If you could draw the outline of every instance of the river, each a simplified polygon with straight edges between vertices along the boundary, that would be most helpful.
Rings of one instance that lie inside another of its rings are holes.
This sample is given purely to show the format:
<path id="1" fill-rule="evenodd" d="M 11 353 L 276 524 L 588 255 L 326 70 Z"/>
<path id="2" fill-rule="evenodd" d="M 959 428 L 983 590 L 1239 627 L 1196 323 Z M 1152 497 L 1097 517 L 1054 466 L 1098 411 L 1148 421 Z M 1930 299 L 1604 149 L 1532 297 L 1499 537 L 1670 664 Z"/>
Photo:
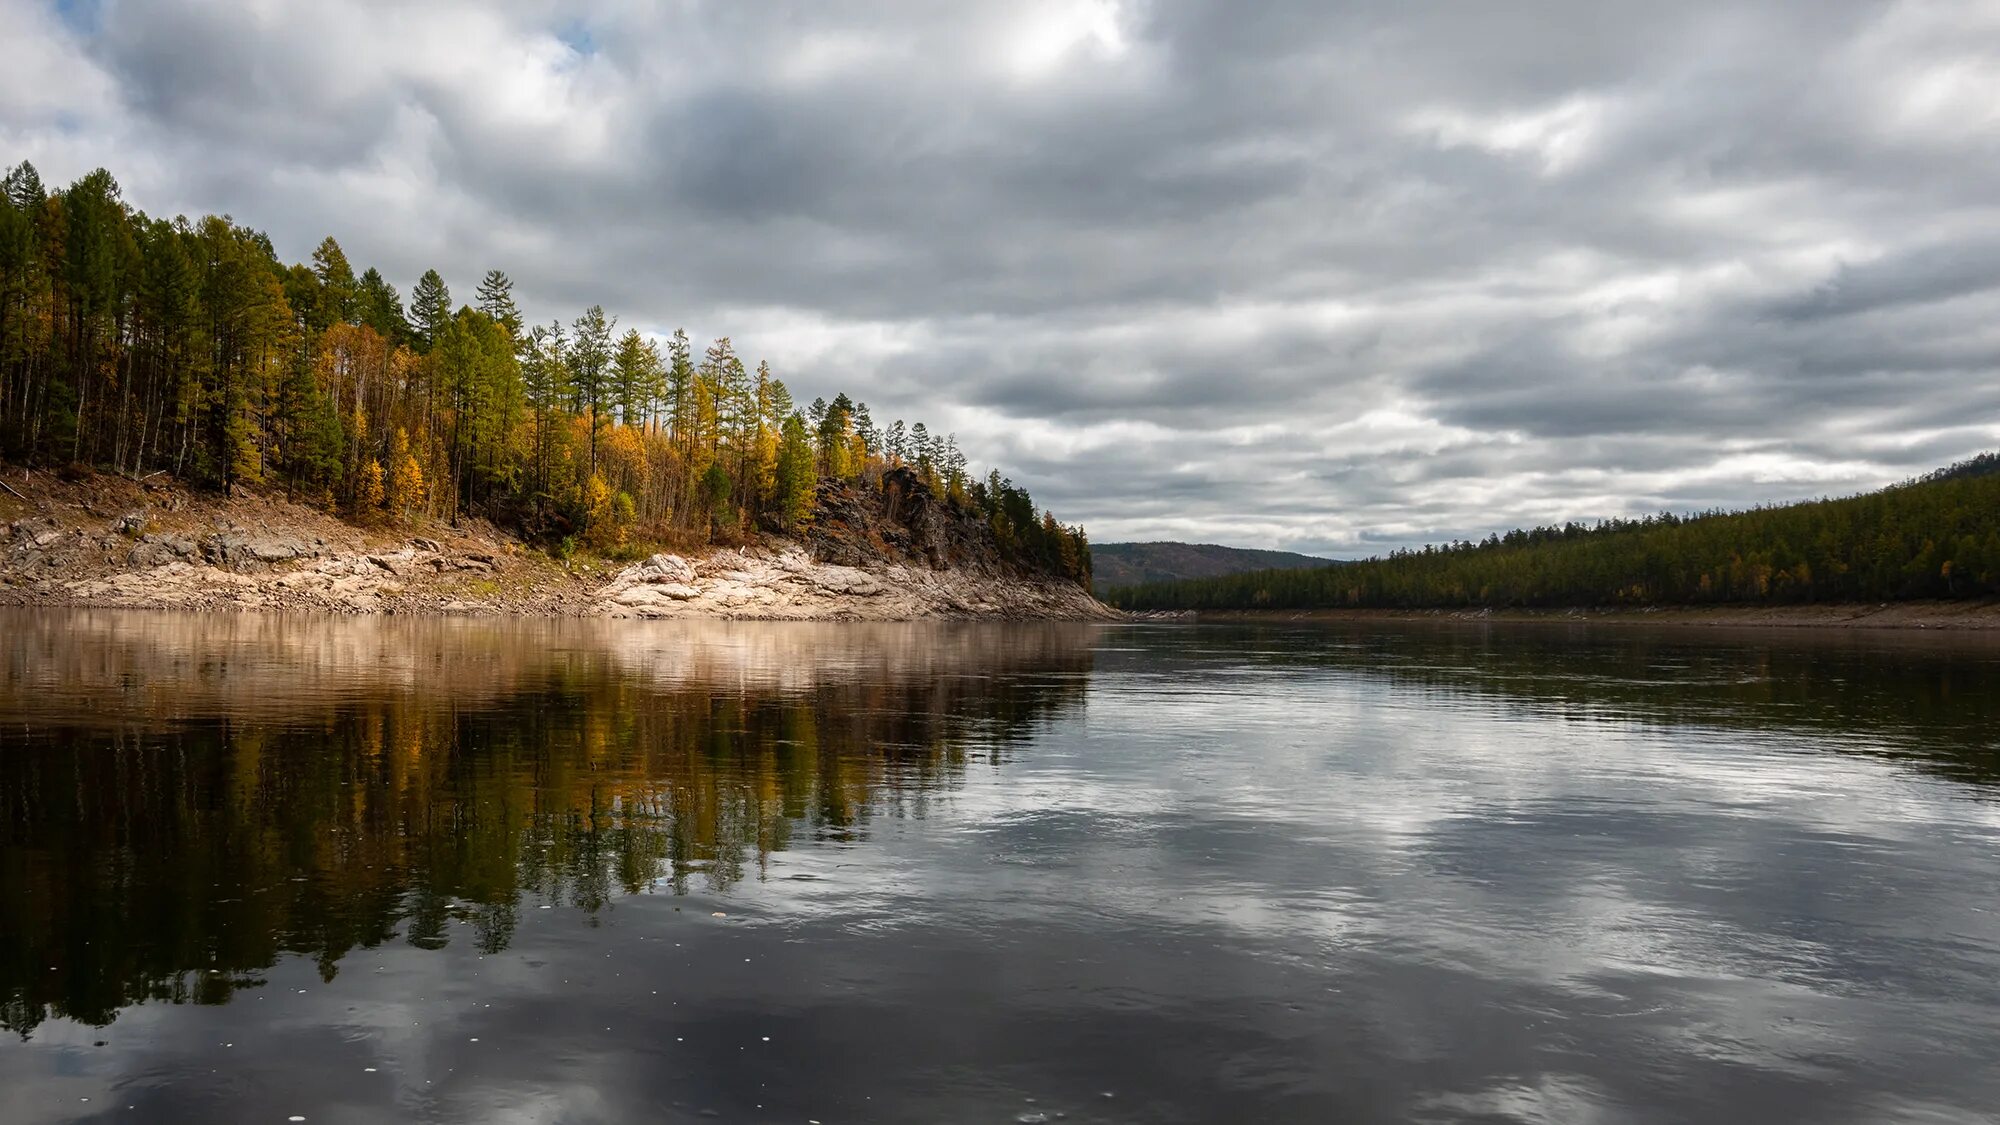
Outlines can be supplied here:
<path id="1" fill-rule="evenodd" d="M 1556 625 L 772 624 L 435 620 L 0 610 L 0 1121 L 538 1122 L 1984 1121 L 2000 1101 L 2000 642 L 1976 637 Z"/>

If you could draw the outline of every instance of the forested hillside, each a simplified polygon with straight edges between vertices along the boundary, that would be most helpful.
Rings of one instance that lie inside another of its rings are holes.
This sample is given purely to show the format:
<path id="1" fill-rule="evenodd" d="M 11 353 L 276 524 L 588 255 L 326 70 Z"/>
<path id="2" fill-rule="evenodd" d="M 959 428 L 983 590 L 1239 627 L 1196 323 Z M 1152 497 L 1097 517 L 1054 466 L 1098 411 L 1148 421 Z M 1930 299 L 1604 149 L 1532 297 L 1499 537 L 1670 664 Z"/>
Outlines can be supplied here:
<path id="1" fill-rule="evenodd" d="M 487 272 L 470 303 L 456 303 L 444 277 L 427 271 L 404 299 L 375 268 L 357 271 L 331 236 L 302 264 L 284 265 L 266 236 L 225 216 L 161 219 L 131 208 L 102 169 L 51 192 L 26 162 L 8 172 L 0 189 L 0 458 L 139 476 L 165 471 L 200 486 L 276 489 L 365 523 L 478 512 L 544 541 L 613 548 L 634 540 L 691 544 L 734 541 L 759 529 L 790 531 L 811 519 L 818 482 L 830 478 L 878 488 L 884 471 L 905 465 L 956 509 L 984 517 L 1009 559 L 1088 582 L 1090 554 L 1081 529 L 1063 526 L 997 472 L 975 478 L 954 438 L 900 420 L 877 426 L 866 405 L 842 394 L 801 407 L 766 364 L 750 365 L 725 336 L 698 350 L 682 331 L 661 346 L 595 305 L 568 323 L 524 324 L 505 273 Z"/>
<path id="2" fill-rule="evenodd" d="M 1100 592 L 1115 588 L 1187 578 L 1211 577 L 1257 570 L 1324 567 L 1330 560 L 1281 551 L 1176 542 L 1093 544 L 1092 551 L 1094 588 Z"/>
<path id="3" fill-rule="evenodd" d="M 1671 515 L 1537 528 L 1320 569 L 1273 571 L 1132 587 L 1108 593 L 1107 600 L 1125 609 L 1395 608 L 1831 602 L 1990 597 L 2000 593 L 2000 455 L 1987 454 L 1902 485 L 1854 497 L 1689 517 Z"/>

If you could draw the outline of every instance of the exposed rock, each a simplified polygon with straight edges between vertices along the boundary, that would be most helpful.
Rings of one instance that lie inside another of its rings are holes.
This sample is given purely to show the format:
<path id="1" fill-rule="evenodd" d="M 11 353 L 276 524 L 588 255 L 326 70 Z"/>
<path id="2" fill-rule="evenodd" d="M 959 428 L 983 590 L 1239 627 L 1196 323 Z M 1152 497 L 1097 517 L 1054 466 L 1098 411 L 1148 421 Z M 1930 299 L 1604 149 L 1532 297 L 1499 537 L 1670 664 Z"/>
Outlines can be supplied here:
<path id="1" fill-rule="evenodd" d="M 454 528 L 449 541 L 405 534 L 387 539 L 312 508 L 246 493 L 229 499 L 109 478 L 64 483 L 43 472 L 32 474 L 31 512 L 0 524 L 0 605 L 86 605 L 192 609 L 298 609 L 345 613 L 448 613 L 891 620 L 943 616 L 1100 618 L 1114 616 L 1079 586 L 1004 563 L 987 525 L 936 500 L 912 475 L 891 473 L 885 490 L 823 482 L 819 518 L 798 540 L 772 537 L 699 557 L 658 553 L 633 566 L 607 572 L 585 559 L 566 564 L 520 547 L 486 526 Z"/>
<path id="2" fill-rule="evenodd" d="M 639 584 L 618 591 L 611 596 L 612 602 L 629 607 L 657 606 L 694 599 L 701 595 L 701 591 L 690 585 L 667 583 L 657 584 Z"/>
<path id="3" fill-rule="evenodd" d="M 837 566 L 825 566 L 810 574 L 810 579 L 818 589 L 828 594 L 865 597 L 877 597 L 885 591 L 882 583 L 866 572 L 856 568 Z"/>
<path id="4" fill-rule="evenodd" d="M 641 581 L 683 584 L 693 583 L 696 578 L 696 569 L 680 556 L 672 554 L 655 554 L 637 567 Z"/>
<path id="5" fill-rule="evenodd" d="M 127 564 L 143 567 L 157 566 L 195 555 L 197 548 L 193 541 L 182 536 L 154 534 L 147 534 L 142 536 L 127 554 Z"/>
<path id="6" fill-rule="evenodd" d="M 212 564 L 221 564 L 229 558 L 232 552 L 242 552 L 247 546 L 247 539 L 239 534 L 214 534 L 203 540 L 200 545 L 201 557 Z"/>
<path id="7" fill-rule="evenodd" d="M 793 619 L 860 618 L 886 620 L 947 616 L 995 616 L 1098 619 L 1116 616 L 1075 584 L 1045 577 L 970 569 L 933 570 L 928 564 L 877 563 L 869 568 L 821 563 L 793 544 L 772 550 L 740 552 L 727 558 L 727 566 L 695 574 L 690 581 L 666 581 L 662 571 L 686 572 L 648 560 L 622 571 L 596 593 L 603 612 L 613 615 L 664 616 L 720 616 L 742 618 Z"/>

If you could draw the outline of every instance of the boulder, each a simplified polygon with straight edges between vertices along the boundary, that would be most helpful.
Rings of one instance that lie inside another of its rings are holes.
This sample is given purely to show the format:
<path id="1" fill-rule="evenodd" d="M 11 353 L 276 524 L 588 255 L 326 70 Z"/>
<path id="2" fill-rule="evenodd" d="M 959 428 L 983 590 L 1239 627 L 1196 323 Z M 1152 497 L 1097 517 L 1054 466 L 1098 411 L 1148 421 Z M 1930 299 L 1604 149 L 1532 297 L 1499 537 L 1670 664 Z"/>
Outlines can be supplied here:
<path id="1" fill-rule="evenodd" d="M 871 575 L 856 568 L 828 565 L 810 576 L 813 585 L 820 590 L 832 595 L 863 597 L 875 597 L 885 593 L 885 587 Z"/>
<path id="2" fill-rule="evenodd" d="M 648 575 L 643 581 L 691 584 L 697 579 L 694 567 L 678 555 L 661 553 L 653 555 L 640 565 L 639 569 Z"/>
<path id="3" fill-rule="evenodd" d="M 184 536 L 168 534 L 145 534 L 140 537 L 141 545 L 155 546 L 177 558 L 187 558 L 197 553 L 197 547 L 194 541 Z"/>
<path id="4" fill-rule="evenodd" d="M 196 544 L 192 540 L 175 535 L 146 534 L 141 537 L 128 554 L 128 562 L 134 566 L 155 567 L 192 556 L 197 552 Z"/>
<path id="5" fill-rule="evenodd" d="M 615 603 L 634 608 L 666 605 L 691 600 L 701 596 L 701 591 L 692 586 L 675 583 L 636 584 L 615 594 L 612 599 Z"/>

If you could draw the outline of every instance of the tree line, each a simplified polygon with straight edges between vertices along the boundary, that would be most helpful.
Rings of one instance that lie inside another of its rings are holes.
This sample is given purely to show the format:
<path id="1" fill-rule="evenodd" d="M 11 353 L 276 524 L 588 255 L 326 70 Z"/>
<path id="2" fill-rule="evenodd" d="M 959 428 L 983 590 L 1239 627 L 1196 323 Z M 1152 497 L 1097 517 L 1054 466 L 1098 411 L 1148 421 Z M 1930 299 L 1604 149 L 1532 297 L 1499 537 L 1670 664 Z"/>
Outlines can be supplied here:
<path id="1" fill-rule="evenodd" d="M 1316 569 L 1269 571 L 1134 586 L 1107 593 L 1107 600 L 1123 608 L 1148 610 L 1485 607 L 1826 602 L 1978 598 L 2000 595 L 2000 455 L 1986 454 L 1901 485 L 1863 495 L 1735 512 L 1656 516 L 1532 528 Z"/>
<path id="2" fill-rule="evenodd" d="M 155 218 L 129 206 L 109 172 L 100 169 L 52 192 L 25 161 L 0 180 L 0 455 L 11 460 L 95 467 L 137 477 L 164 471 L 198 486 L 272 488 L 363 521 L 484 514 L 541 539 L 614 548 L 636 538 L 659 542 L 731 542 L 761 530 L 793 531 L 810 520 L 822 481 L 879 486 L 884 471 L 905 466 L 958 509 L 985 517 L 1013 557 L 1087 579 L 1089 550 L 1081 529 L 1062 525 L 996 471 L 977 479 L 953 436 L 899 420 L 878 427 L 865 404 L 842 394 L 801 406 L 765 362 L 750 366 L 726 336 L 700 349 L 680 330 L 662 345 L 594 305 L 567 323 L 525 324 L 506 273 L 488 271 L 469 304 L 457 304 L 440 273 L 428 270 L 404 297 L 376 268 L 356 269 L 330 236 L 305 264 L 284 265 L 267 236 L 223 216 Z"/>

